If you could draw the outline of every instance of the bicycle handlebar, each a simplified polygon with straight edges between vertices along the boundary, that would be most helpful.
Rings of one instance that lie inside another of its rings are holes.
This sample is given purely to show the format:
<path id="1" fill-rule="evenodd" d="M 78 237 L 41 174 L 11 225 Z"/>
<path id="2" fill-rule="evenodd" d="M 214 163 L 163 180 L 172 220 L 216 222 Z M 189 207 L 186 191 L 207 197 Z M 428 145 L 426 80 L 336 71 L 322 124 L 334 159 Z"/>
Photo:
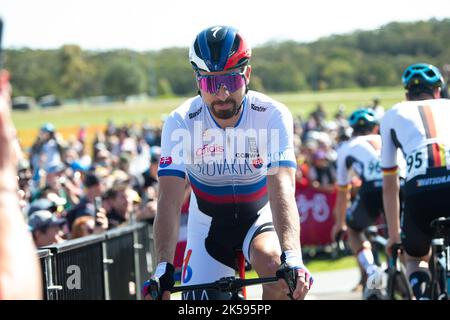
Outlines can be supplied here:
<path id="1" fill-rule="evenodd" d="M 218 290 L 222 292 L 231 292 L 236 291 L 244 287 L 259 284 L 275 282 L 280 279 L 277 277 L 258 278 L 248 279 L 242 279 L 234 277 L 225 277 L 216 281 L 209 283 L 194 285 L 177 286 L 172 288 L 170 291 L 172 293 L 183 291 L 196 290 L 213 289 Z"/>

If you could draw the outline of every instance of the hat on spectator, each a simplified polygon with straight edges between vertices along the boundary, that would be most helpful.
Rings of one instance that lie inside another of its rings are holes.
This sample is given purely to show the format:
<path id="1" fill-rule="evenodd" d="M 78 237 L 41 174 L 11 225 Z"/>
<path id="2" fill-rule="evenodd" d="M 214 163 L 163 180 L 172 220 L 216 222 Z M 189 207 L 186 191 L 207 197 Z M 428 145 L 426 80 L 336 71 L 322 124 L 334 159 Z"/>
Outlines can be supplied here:
<path id="1" fill-rule="evenodd" d="M 57 206 L 64 206 L 67 204 L 67 200 L 66 199 L 62 197 L 58 194 L 54 192 L 49 192 L 47 195 L 47 199 L 54 203 Z"/>
<path id="2" fill-rule="evenodd" d="M 133 189 L 130 188 L 126 190 L 126 194 L 128 199 L 135 203 L 141 203 L 141 198 L 138 193 Z"/>
<path id="3" fill-rule="evenodd" d="M 97 142 L 94 146 L 94 148 L 96 151 L 107 150 L 107 149 L 106 145 L 102 142 Z"/>
<path id="4" fill-rule="evenodd" d="M 95 173 L 94 172 L 90 172 L 86 174 L 86 175 L 83 182 L 85 187 L 90 187 L 94 186 L 99 185 L 101 181 L 99 176 Z"/>
<path id="5" fill-rule="evenodd" d="M 161 147 L 159 146 L 152 146 L 150 149 L 151 162 L 155 163 L 159 163 L 160 158 L 161 154 Z"/>
<path id="6" fill-rule="evenodd" d="M 41 131 L 44 132 L 52 133 L 55 132 L 55 128 L 53 124 L 51 123 L 47 123 L 45 124 L 41 127 Z"/>
<path id="7" fill-rule="evenodd" d="M 128 185 L 130 181 L 130 178 L 128 174 L 122 170 L 114 170 L 112 174 L 113 179 L 113 186 L 119 184 L 124 184 Z"/>
<path id="8" fill-rule="evenodd" d="M 65 169 L 65 165 L 61 162 L 56 162 L 54 163 L 50 163 L 47 167 L 46 169 L 47 173 L 57 173 L 61 172 Z"/>
<path id="9" fill-rule="evenodd" d="M 32 231 L 33 231 L 45 228 L 54 225 L 61 226 L 66 222 L 65 219 L 60 219 L 53 215 L 50 211 L 46 210 L 39 210 L 37 211 L 36 211 L 30 216 L 28 220 L 28 224 L 31 230 Z"/>
<path id="10" fill-rule="evenodd" d="M 30 162 L 26 159 L 21 159 L 20 161 L 19 159 L 18 166 L 18 171 L 21 171 L 30 169 Z"/>
<path id="11" fill-rule="evenodd" d="M 320 149 L 316 151 L 313 156 L 314 160 L 323 160 L 327 159 L 327 154 L 324 150 L 320 150 Z"/>
<path id="12" fill-rule="evenodd" d="M 72 228 L 72 226 L 75 220 L 80 217 L 85 216 L 90 216 L 95 217 L 96 215 L 94 204 L 83 202 L 68 211 L 66 217 L 69 229 L 70 231 Z"/>
<path id="13" fill-rule="evenodd" d="M 89 170 L 89 165 L 83 164 L 82 162 L 78 161 L 73 161 L 70 165 L 70 167 L 73 169 L 71 170 L 85 172 Z"/>
<path id="14" fill-rule="evenodd" d="M 28 211 L 28 216 L 29 216 L 35 212 L 38 211 L 47 210 L 45 211 L 55 212 L 57 209 L 57 205 L 48 199 L 44 198 L 40 198 L 40 199 L 35 200 L 31 203 L 29 208 Z"/>

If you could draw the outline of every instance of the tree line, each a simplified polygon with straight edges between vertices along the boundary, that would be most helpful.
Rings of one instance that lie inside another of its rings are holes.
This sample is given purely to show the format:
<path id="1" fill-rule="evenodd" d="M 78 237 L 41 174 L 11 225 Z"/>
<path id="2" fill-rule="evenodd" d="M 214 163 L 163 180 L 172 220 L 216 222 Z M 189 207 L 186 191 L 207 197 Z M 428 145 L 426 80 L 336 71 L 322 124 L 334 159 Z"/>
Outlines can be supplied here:
<path id="1" fill-rule="evenodd" d="M 440 67 L 450 63 L 450 46 L 446 43 L 450 37 L 450 19 L 432 20 L 404 23 L 393 22 L 371 31 L 357 31 L 347 34 L 329 36 L 310 43 L 300 43 L 292 41 L 272 42 L 254 48 L 251 64 L 253 69 L 250 88 L 270 92 L 288 92 L 353 87 L 392 86 L 400 85 L 400 74 L 408 64 L 421 61 L 428 62 Z M 12 75 L 12 82 L 15 97 L 23 95 L 38 98 L 45 95 L 52 94 L 65 99 L 76 99 L 103 95 L 121 97 L 138 94 L 147 94 L 153 96 L 191 95 L 197 91 L 192 70 L 188 60 L 188 48 L 170 48 L 157 51 L 140 52 L 129 50 L 96 51 L 84 50 L 77 45 L 65 45 L 58 49 L 48 50 L 38 50 L 26 48 L 5 50 L 5 65 Z"/>

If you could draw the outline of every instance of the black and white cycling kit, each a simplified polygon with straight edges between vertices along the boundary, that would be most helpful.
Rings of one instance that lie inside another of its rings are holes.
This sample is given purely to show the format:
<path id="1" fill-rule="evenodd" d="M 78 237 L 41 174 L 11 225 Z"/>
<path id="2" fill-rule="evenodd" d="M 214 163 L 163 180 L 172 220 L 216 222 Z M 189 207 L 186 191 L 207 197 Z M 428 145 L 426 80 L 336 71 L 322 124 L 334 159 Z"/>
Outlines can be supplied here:
<path id="1" fill-rule="evenodd" d="M 187 177 L 192 187 L 192 191 L 189 211 L 187 243 L 182 271 L 182 284 L 196 284 L 214 281 L 222 277 L 234 275 L 236 250 L 241 249 L 249 262 L 249 249 L 252 239 L 261 232 L 274 231 L 266 184 L 268 168 L 275 168 L 280 166 L 296 168 L 296 164 L 293 143 L 293 118 L 287 107 L 260 93 L 249 91 L 244 98 L 241 115 L 235 127 L 221 128 L 216 122 L 200 96 L 191 98 L 169 115 L 165 122 L 162 135 L 161 158 L 158 172 L 159 176 L 176 176 L 183 179 Z"/>
<path id="2" fill-rule="evenodd" d="M 352 171 L 361 179 L 362 184 L 351 206 L 347 211 L 346 220 L 349 227 L 355 230 L 360 231 L 374 223 L 376 219 L 383 210 L 382 195 L 382 173 L 380 163 L 381 139 L 380 135 L 371 134 L 357 136 L 343 143 L 337 150 L 338 155 L 337 162 L 337 183 L 341 188 L 345 188 L 349 185 Z"/>
<path id="3" fill-rule="evenodd" d="M 428 253 L 431 237 L 430 221 L 438 216 L 450 216 L 450 157 L 450 127 L 447 122 L 450 117 L 450 100 L 444 99 L 431 99 L 433 100 L 409 101 L 399 103 L 386 113 L 381 123 L 382 147 L 381 160 L 383 172 L 392 172 L 397 166 L 396 150 L 400 148 L 406 161 L 406 181 L 404 191 L 405 198 L 404 207 L 404 215 L 402 221 L 402 239 L 406 252 L 411 255 L 417 257 L 423 256 Z"/>

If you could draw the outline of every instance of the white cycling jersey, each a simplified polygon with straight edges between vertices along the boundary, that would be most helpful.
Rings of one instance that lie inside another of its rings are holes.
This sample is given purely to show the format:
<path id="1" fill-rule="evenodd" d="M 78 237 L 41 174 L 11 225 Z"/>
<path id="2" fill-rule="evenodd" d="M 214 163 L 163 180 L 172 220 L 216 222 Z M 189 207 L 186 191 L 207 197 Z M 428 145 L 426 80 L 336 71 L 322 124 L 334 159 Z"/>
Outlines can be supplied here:
<path id="1" fill-rule="evenodd" d="M 249 91 L 243 102 L 241 115 L 236 126 L 223 129 L 218 125 L 200 96 L 191 98 L 170 114 L 163 126 L 160 164 L 158 172 L 158 176 L 177 176 L 183 178 L 187 175 L 192 187 L 194 199 L 190 205 L 190 212 L 199 211 L 211 216 L 226 216 L 256 214 L 267 202 L 266 174 L 268 167 L 285 166 L 297 168 L 293 146 L 293 118 L 287 107 L 260 93 Z"/>
<path id="2" fill-rule="evenodd" d="M 361 179 L 363 183 L 382 179 L 382 174 L 380 165 L 381 143 L 381 139 L 380 135 L 370 134 L 357 136 L 343 143 L 337 150 L 337 182 L 339 186 L 345 186 L 350 183 L 351 173 L 351 168 L 357 176 Z"/>
<path id="3" fill-rule="evenodd" d="M 160 164 L 158 171 L 159 176 L 176 176 L 184 179 L 186 175 L 192 187 L 187 233 L 187 241 L 182 270 L 182 283 L 194 284 L 211 282 L 223 277 L 234 275 L 236 250 L 242 250 L 246 259 L 250 261 L 250 244 L 257 235 L 264 232 L 274 232 L 266 184 L 267 168 L 272 167 L 284 166 L 296 168 L 296 164 L 293 143 L 293 120 L 290 111 L 283 105 L 260 93 L 249 91 L 243 100 L 241 116 L 235 126 L 223 129 L 218 125 L 200 96 L 190 99 L 170 114 L 163 126 Z M 203 300 L 208 298 L 205 292 L 199 293 L 191 292 L 184 298 L 191 299 L 195 295 Z M 271 243 L 280 251 L 279 243 Z"/>
<path id="4" fill-rule="evenodd" d="M 430 99 L 432 100 L 412 101 L 407 101 L 396 104 L 393 108 L 386 113 L 381 123 L 380 128 L 382 139 L 381 163 L 383 170 L 388 171 L 397 167 L 398 163 L 396 153 L 397 147 L 401 150 L 406 161 L 406 182 L 417 176 L 426 174 L 427 168 L 437 168 L 442 167 L 450 169 L 450 127 L 447 120 L 450 119 L 450 100 L 446 99 Z"/>

